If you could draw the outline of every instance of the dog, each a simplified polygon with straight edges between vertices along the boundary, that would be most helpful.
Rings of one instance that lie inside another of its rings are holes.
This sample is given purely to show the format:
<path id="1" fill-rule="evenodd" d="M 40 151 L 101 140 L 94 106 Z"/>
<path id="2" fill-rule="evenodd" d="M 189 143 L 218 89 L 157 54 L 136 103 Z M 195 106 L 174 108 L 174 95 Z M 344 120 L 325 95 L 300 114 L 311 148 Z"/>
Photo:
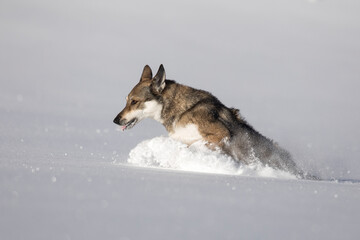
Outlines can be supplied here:
<path id="1" fill-rule="evenodd" d="M 145 118 L 152 118 L 163 124 L 168 132 L 170 137 L 189 145 L 198 141 L 202 141 L 206 142 L 207 146 L 212 149 L 219 149 L 233 158 L 240 163 L 247 164 L 262 164 L 277 169 L 289 172 L 300 178 L 308 177 L 297 167 L 290 154 L 276 143 L 261 134 L 252 127 L 240 114 L 238 109 L 227 107 L 209 92 L 192 88 L 175 82 L 176 81 L 166 79 L 166 73 L 162 64 L 153 78 L 151 69 L 147 64 L 143 70 L 140 80 L 127 96 L 125 108 L 117 115 L 113 121 L 116 124 L 120 125 L 122 130 L 130 129 Z"/>

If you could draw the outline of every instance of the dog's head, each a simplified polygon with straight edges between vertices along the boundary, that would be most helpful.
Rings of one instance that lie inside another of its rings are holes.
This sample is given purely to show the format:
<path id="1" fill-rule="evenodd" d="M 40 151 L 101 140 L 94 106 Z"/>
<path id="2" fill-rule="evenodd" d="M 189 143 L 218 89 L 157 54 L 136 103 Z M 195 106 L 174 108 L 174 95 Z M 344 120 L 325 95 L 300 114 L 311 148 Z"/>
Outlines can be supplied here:
<path id="1" fill-rule="evenodd" d="M 161 94 L 165 87 L 165 77 L 166 79 L 165 71 L 163 65 L 160 65 L 159 69 L 156 75 L 152 78 L 152 72 L 150 67 L 146 65 L 143 70 L 140 81 L 131 91 L 126 98 L 126 105 L 124 109 L 117 115 L 113 121 L 116 124 L 120 125 L 122 130 L 128 129 L 132 128 L 136 124 L 143 119 L 148 117 L 153 118 L 158 121 L 162 122 L 161 117 L 162 104 L 160 100 Z"/>

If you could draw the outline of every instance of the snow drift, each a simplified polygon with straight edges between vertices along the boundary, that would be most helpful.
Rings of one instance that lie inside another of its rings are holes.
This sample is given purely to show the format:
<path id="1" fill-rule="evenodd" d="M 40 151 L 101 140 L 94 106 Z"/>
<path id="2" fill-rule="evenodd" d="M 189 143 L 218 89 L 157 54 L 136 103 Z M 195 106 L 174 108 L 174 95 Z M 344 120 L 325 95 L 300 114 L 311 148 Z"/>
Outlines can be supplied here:
<path id="1" fill-rule="evenodd" d="M 141 142 L 135 148 L 130 151 L 129 155 L 128 162 L 134 165 L 144 167 L 153 167 L 177 170 L 208 173 L 240 175 L 246 176 L 267 177 L 294 179 L 297 177 L 289 173 L 264 166 L 258 165 L 242 165 L 229 156 L 219 151 L 213 151 L 207 148 L 203 142 L 197 142 L 189 146 L 168 137 L 155 137 L 155 138 Z"/>

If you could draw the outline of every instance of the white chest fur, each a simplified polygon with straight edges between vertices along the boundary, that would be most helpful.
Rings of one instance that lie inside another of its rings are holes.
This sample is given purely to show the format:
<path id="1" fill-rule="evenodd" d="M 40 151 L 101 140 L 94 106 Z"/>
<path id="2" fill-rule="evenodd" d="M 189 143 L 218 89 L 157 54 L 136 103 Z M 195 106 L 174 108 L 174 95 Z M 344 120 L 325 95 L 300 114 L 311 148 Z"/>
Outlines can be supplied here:
<path id="1" fill-rule="evenodd" d="M 161 115 L 162 105 L 157 102 L 158 101 L 153 100 L 151 101 L 149 101 L 145 102 L 145 108 L 143 109 L 143 113 L 144 117 L 149 117 L 154 119 L 157 121 L 162 123 Z"/>
<path id="2" fill-rule="evenodd" d="M 195 142 L 203 139 L 201 135 L 198 130 L 198 127 L 194 124 L 187 124 L 189 125 L 178 127 L 176 126 L 173 131 L 174 132 L 169 133 L 169 136 L 174 139 L 182 142 L 189 145 Z"/>

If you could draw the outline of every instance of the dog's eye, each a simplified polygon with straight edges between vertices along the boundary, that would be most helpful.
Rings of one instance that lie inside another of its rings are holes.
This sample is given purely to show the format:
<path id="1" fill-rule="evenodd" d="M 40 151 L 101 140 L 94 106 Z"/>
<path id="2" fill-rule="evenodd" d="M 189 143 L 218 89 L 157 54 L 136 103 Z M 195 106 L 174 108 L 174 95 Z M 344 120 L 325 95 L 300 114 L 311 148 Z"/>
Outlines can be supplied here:
<path id="1" fill-rule="evenodd" d="M 134 100 L 132 100 L 131 103 L 131 105 L 135 105 L 138 101 Z"/>

